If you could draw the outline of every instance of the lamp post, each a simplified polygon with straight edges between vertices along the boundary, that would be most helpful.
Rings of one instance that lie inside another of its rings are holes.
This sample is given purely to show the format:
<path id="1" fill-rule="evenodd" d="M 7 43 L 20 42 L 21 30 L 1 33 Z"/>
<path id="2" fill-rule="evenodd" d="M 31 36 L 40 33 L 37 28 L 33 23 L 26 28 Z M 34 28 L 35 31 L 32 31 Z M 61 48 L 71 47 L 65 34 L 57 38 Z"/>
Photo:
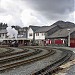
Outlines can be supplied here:
<path id="1" fill-rule="evenodd" d="M 70 47 L 70 29 L 66 29 L 68 30 L 68 47 Z"/>

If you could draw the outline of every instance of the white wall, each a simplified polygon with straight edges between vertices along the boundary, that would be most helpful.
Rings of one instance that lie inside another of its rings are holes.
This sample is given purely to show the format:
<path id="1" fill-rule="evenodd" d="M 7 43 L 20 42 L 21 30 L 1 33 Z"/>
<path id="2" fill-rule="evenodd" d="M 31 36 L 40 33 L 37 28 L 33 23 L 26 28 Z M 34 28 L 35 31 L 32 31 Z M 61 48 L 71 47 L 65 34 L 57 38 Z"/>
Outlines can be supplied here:
<path id="1" fill-rule="evenodd" d="M 28 30 L 28 39 L 33 39 L 33 31 L 30 27 Z M 29 36 L 29 34 L 32 34 L 32 36 Z"/>
<path id="2" fill-rule="evenodd" d="M 35 40 L 44 40 L 45 38 L 45 34 L 44 32 L 42 36 L 42 33 L 39 33 L 39 37 L 38 35 L 37 37 L 35 32 Z M 28 39 L 29 39 L 33 40 L 33 31 L 30 27 L 28 30 Z M 32 36 L 29 36 L 30 32 L 32 35 Z"/>
<path id="3" fill-rule="evenodd" d="M 35 40 L 44 40 L 45 38 L 45 34 L 44 32 L 42 36 L 42 33 L 39 33 L 39 37 L 38 35 L 37 37 L 35 32 Z"/>
<path id="4" fill-rule="evenodd" d="M 6 34 L 0 34 L 2 36 L 0 38 L 4 39 L 5 37 L 6 39 Z"/>

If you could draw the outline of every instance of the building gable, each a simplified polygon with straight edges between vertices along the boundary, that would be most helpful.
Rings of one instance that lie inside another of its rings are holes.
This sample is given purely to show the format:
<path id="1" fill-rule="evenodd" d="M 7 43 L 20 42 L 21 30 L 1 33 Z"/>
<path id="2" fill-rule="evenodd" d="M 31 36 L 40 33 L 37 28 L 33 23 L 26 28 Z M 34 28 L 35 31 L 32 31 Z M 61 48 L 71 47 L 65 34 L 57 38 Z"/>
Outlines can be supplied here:
<path id="1" fill-rule="evenodd" d="M 33 31 L 30 27 L 28 30 L 28 39 L 33 39 Z"/>

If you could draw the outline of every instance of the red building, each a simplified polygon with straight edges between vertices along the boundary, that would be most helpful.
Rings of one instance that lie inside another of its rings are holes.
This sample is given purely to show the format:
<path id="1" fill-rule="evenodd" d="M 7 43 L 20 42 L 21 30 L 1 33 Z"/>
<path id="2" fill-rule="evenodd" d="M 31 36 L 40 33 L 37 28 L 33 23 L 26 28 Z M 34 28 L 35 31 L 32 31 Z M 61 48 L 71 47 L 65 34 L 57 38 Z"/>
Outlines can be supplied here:
<path id="1" fill-rule="evenodd" d="M 52 40 L 52 44 L 59 45 L 67 46 L 74 47 L 75 47 L 75 28 L 70 28 L 69 31 L 66 27 L 65 29 L 61 29 L 52 34 L 53 35 L 47 36 L 46 40 L 47 39 L 48 39 Z"/>

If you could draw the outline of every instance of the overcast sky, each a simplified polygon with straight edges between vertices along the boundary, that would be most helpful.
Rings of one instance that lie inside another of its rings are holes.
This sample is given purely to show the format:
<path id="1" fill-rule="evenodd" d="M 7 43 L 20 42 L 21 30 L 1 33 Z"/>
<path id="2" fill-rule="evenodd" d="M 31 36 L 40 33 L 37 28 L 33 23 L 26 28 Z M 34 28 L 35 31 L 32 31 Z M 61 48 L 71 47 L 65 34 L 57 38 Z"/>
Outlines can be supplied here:
<path id="1" fill-rule="evenodd" d="M 74 9 L 75 0 L 0 0 L 0 22 L 3 22 L 8 23 L 9 26 L 14 25 L 24 26 L 35 25 L 50 25 L 55 22 L 59 20 L 74 22 L 75 24 L 75 7 Z"/>

